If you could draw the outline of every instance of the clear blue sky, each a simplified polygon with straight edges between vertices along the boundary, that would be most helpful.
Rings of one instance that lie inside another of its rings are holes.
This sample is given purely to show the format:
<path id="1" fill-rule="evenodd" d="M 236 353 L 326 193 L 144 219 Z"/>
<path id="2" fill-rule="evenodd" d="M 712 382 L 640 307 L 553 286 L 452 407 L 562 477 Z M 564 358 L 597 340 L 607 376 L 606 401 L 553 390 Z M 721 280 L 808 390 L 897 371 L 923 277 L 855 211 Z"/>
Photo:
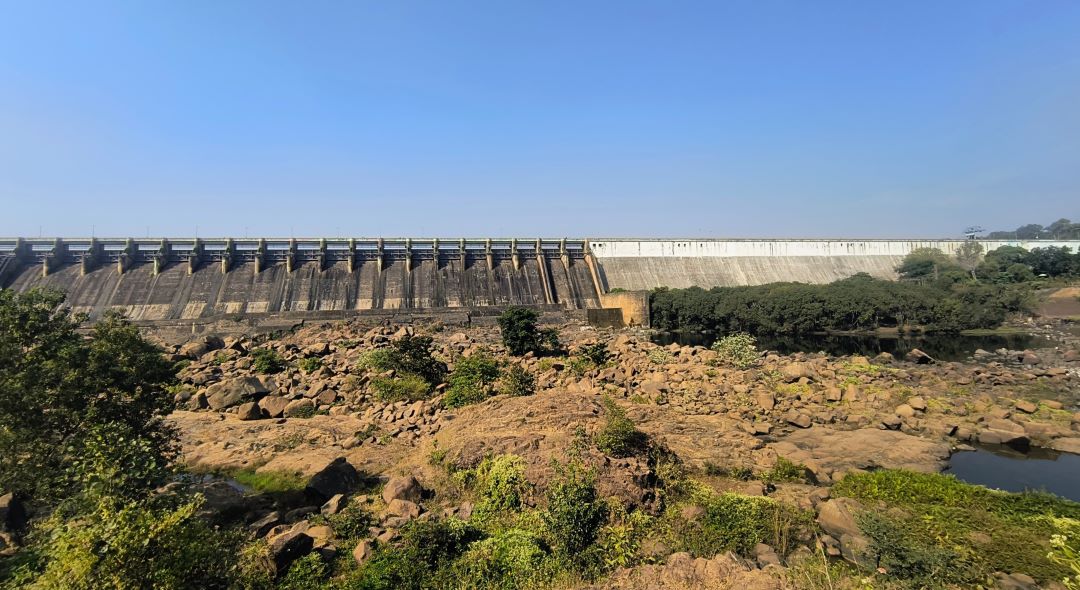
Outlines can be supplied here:
<path id="1" fill-rule="evenodd" d="M 1072 0 L 697 2 L 550 0 L 313 2 L 223 1 L 145 2 L 0 1 L 0 235 L 134 235 L 220 235 L 489 236 L 955 236 L 969 223 L 1000 229 L 1080 215 L 1080 2 Z"/>

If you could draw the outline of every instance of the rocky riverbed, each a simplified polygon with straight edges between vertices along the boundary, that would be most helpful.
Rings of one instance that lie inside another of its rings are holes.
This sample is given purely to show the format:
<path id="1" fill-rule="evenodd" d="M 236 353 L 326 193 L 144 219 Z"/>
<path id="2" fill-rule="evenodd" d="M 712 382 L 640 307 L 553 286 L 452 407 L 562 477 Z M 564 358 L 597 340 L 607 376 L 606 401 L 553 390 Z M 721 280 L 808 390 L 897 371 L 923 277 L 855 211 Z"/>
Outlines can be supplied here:
<path id="1" fill-rule="evenodd" d="M 605 396 L 612 399 L 650 440 L 715 489 L 776 498 L 816 514 L 821 536 L 803 540 L 807 551 L 816 546 L 831 555 L 855 558 L 858 544 L 865 542 L 851 517 L 853 499 L 830 499 L 830 486 L 848 473 L 887 469 L 939 472 L 955 449 L 974 442 L 1038 446 L 1080 454 L 1080 359 L 1073 342 L 1037 351 L 980 351 L 971 362 L 936 363 L 924 358 L 765 354 L 748 370 L 723 366 L 714 351 L 700 347 L 652 344 L 645 333 L 598 331 L 583 325 L 562 325 L 559 336 L 568 356 L 512 358 L 505 353 L 496 329 L 439 326 L 367 327 L 349 323 L 303 327 L 274 340 L 206 337 L 170 346 L 175 360 L 186 362 L 175 395 L 180 408 L 170 417 L 180 431 L 185 461 L 195 470 L 220 472 L 293 473 L 319 481 L 302 507 L 243 501 L 229 486 L 207 484 L 217 502 L 239 509 L 284 561 L 311 550 L 336 551 L 331 530 L 311 524 L 311 514 L 336 511 L 350 492 L 381 515 L 370 531 L 373 539 L 392 543 L 406 521 L 427 515 L 466 514 L 472 509 L 448 483 L 444 465 L 475 466 L 486 456 L 513 454 L 524 459 L 528 481 L 541 491 L 553 475 L 552 458 L 563 460 L 573 448 L 597 474 L 597 490 L 632 510 L 659 511 L 655 466 L 646 457 L 613 458 L 579 445 L 603 426 Z M 481 403 L 450 410 L 442 402 L 442 386 L 430 400 L 381 402 L 370 385 L 379 375 L 357 367 L 361 354 L 414 332 L 433 336 L 437 355 L 453 369 L 454 361 L 486 349 L 505 363 L 517 363 L 536 376 L 536 395 L 522 397 L 494 396 Z M 757 588 L 784 588 L 786 559 L 767 546 L 755 549 L 755 559 L 720 556 L 710 560 L 656 550 L 654 563 L 619 572 L 607 582 L 608 588 L 679 587 L 725 583 Z M 776 484 L 729 474 L 767 472 L 783 459 L 806 467 L 805 481 Z M 256 372 L 252 351 L 269 348 L 285 363 L 274 375 Z M 611 358 L 600 366 L 583 362 L 574 352 L 597 342 L 606 343 Z M 998 579 L 1001 588 L 1036 587 L 1023 572 L 1005 572 Z M 353 555 L 362 562 L 371 546 L 362 543 Z M 363 491 L 385 481 L 381 493 Z"/>

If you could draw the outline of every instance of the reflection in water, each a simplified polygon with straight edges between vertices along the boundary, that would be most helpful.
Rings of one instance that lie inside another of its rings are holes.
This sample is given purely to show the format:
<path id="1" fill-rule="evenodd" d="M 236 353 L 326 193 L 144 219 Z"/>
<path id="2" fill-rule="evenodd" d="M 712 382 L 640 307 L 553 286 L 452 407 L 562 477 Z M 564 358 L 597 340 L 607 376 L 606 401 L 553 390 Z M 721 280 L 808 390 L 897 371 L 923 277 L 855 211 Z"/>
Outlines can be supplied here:
<path id="1" fill-rule="evenodd" d="M 989 351 L 1004 348 L 1017 351 L 1051 344 L 1047 339 L 1027 334 L 1018 334 L 983 336 L 969 336 L 954 334 L 930 334 L 908 337 L 885 337 L 870 335 L 785 335 L 763 336 L 757 338 L 759 349 L 776 351 L 782 354 L 823 351 L 832 356 L 851 355 L 875 356 L 883 351 L 901 357 L 915 347 L 939 360 L 946 361 L 965 360 L 980 348 Z M 666 345 L 675 342 L 685 345 L 709 346 L 716 338 L 716 334 L 688 333 L 656 333 L 652 340 L 657 343 Z"/>
<path id="2" fill-rule="evenodd" d="M 980 445 L 975 451 L 959 452 L 952 456 L 947 472 L 966 482 L 1013 492 L 1029 490 L 1041 490 L 1076 501 L 1080 501 L 1080 455 L 1061 453 L 1047 449 L 1033 448 L 1025 453 L 1004 445 Z"/>

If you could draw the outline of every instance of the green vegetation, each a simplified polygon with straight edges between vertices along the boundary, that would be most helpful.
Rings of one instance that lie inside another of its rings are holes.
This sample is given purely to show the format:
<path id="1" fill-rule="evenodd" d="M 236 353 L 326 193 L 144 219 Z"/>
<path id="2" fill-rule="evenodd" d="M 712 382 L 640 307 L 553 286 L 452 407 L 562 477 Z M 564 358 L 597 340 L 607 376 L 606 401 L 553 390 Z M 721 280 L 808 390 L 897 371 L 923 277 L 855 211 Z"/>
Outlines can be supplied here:
<path id="1" fill-rule="evenodd" d="M 635 424 L 619 406 L 609 397 L 605 396 L 602 401 L 605 412 L 605 423 L 594 439 L 598 449 L 610 456 L 618 458 L 631 456 L 642 453 L 647 447 L 647 436 L 637 429 Z"/>
<path id="2" fill-rule="evenodd" d="M 428 398 L 431 392 L 431 384 L 418 375 L 406 373 L 398 377 L 388 377 L 378 376 L 371 379 L 370 386 L 377 398 L 384 402 L 405 401 L 414 401 Z"/>
<path id="3" fill-rule="evenodd" d="M 813 516 L 771 498 L 728 493 L 720 494 L 699 487 L 692 492 L 686 504 L 675 504 L 663 516 L 668 540 L 674 551 L 686 551 L 697 557 L 709 557 L 731 550 L 746 556 L 758 542 L 768 544 L 783 556 L 794 547 L 799 537 L 812 528 Z M 681 514 L 684 505 L 699 506 L 704 512 L 695 520 L 689 520 Z"/>
<path id="4" fill-rule="evenodd" d="M 608 507 L 598 495 L 595 485 L 595 474 L 586 470 L 576 462 L 572 461 L 567 464 L 554 464 L 560 478 L 551 485 L 547 493 L 547 508 L 542 518 L 549 534 L 555 554 L 562 562 L 578 567 L 583 566 L 588 558 L 586 551 L 596 541 L 608 515 Z"/>
<path id="5" fill-rule="evenodd" d="M 511 354 L 515 356 L 521 356 L 531 352 L 538 355 L 554 350 L 558 347 L 558 333 L 554 330 L 542 330 L 538 328 L 538 314 L 531 309 L 520 307 L 510 307 L 498 317 L 498 322 L 503 343 Z"/>
<path id="6" fill-rule="evenodd" d="M 857 498 L 874 509 L 858 517 L 860 527 L 870 540 L 873 559 L 915 588 L 935 580 L 934 585 L 946 583 L 969 587 L 982 583 L 994 571 L 1024 572 L 1042 581 L 1059 580 L 1072 573 L 1068 564 L 1058 562 L 1048 557 L 1052 550 L 1050 540 L 1065 526 L 1077 526 L 1080 521 L 1080 504 L 1041 493 L 1012 494 L 963 483 L 950 476 L 893 470 L 848 475 L 833 487 L 833 495 Z M 1072 535 L 1058 552 L 1077 551 L 1080 539 Z"/>
<path id="7" fill-rule="evenodd" d="M 300 475 L 295 473 L 279 471 L 266 471 L 260 472 L 253 468 L 246 468 L 221 473 L 225 476 L 244 486 L 260 492 L 273 493 L 282 493 L 302 490 L 306 487 L 307 479 Z"/>
<path id="8" fill-rule="evenodd" d="M 776 462 L 771 469 L 761 475 L 761 480 L 768 483 L 791 482 L 804 482 L 807 478 L 807 470 L 805 466 L 794 462 L 784 457 L 778 457 Z"/>
<path id="9" fill-rule="evenodd" d="M 669 363 L 673 360 L 673 356 L 670 351 L 662 347 L 656 347 L 648 350 L 646 355 L 651 364 L 661 365 Z"/>
<path id="10" fill-rule="evenodd" d="M 535 394 L 536 382 L 535 376 L 523 366 L 517 364 L 512 364 L 503 372 L 499 386 L 499 393 L 511 396 L 525 396 Z"/>
<path id="11" fill-rule="evenodd" d="M 499 377 L 499 366 L 495 358 L 485 351 L 479 351 L 469 356 L 461 358 L 456 362 L 454 370 L 449 379 L 449 386 L 443 399 L 444 405 L 451 408 L 460 407 L 480 402 L 489 397 L 493 394 L 493 386 Z"/>
<path id="12" fill-rule="evenodd" d="M 281 372 L 286 368 L 286 364 L 283 358 L 275 350 L 268 348 L 261 348 L 251 351 L 252 363 L 253 368 L 258 372 L 264 374 L 273 374 Z"/>
<path id="13" fill-rule="evenodd" d="M 297 362 L 298 368 L 305 373 L 312 373 L 318 370 L 322 367 L 322 359 L 318 357 L 305 357 Z"/>
<path id="14" fill-rule="evenodd" d="M 1080 239 L 1080 223 L 1074 223 L 1068 219 L 1062 218 L 1045 227 L 1039 224 L 1028 224 L 1011 231 L 995 231 L 988 234 L 988 239 L 1020 239 L 1024 240 L 1039 239 L 1054 239 L 1059 240 Z"/>
<path id="15" fill-rule="evenodd" d="M 779 283 L 749 287 L 669 289 L 659 289 L 653 292 L 650 300 L 654 327 L 664 330 L 714 331 L 718 333 L 787 334 L 833 331 L 865 331 L 885 327 L 907 328 L 915 325 L 928 330 L 947 331 L 997 327 L 1012 313 L 1027 309 L 1029 292 L 1021 286 L 978 283 L 966 278 L 955 282 L 944 280 L 928 283 L 885 281 L 862 274 L 826 285 Z"/>
<path id="16" fill-rule="evenodd" d="M 611 356 L 606 343 L 602 342 L 586 344 L 579 347 L 577 351 L 577 355 L 587 360 L 597 367 L 601 367 L 607 364 Z"/>
<path id="17" fill-rule="evenodd" d="M 721 337 L 711 347 L 717 354 L 717 361 L 741 369 L 746 369 L 754 365 L 760 356 L 756 347 L 756 339 L 746 333 L 739 333 Z"/>

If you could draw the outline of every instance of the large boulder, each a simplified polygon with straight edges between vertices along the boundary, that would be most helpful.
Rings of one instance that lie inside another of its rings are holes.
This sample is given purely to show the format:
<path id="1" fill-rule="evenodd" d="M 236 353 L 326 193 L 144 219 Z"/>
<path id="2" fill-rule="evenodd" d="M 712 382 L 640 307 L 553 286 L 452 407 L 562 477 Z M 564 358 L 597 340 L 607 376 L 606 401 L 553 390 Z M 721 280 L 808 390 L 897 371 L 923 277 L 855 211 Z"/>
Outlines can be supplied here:
<path id="1" fill-rule="evenodd" d="M 790 383 L 797 381 L 802 378 L 812 380 L 816 378 L 816 373 L 812 364 L 807 362 L 792 362 L 780 368 L 780 372 L 785 382 Z"/>
<path id="2" fill-rule="evenodd" d="M 284 573 L 295 560 L 310 553 L 314 545 L 313 537 L 297 530 L 290 530 L 279 535 L 270 540 L 269 547 L 269 556 L 275 570 L 279 574 Z"/>
<path id="3" fill-rule="evenodd" d="M 339 494 L 347 494 L 360 484 L 361 478 L 356 469 L 343 457 L 338 457 L 312 476 L 306 487 L 307 491 L 318 496 L 323 503 Z"/>
<path id="4" fill-rule="evenodd" d="M 412 476 L 392 477 L 383 488 L 383 499 L 388 504 L 396 499 L 405 500 L 410 502 L 419 503 L 423 490 L 418 481 Z"/>
<path id="5" fill-rule="evenodd" d="M 248 376 L 228 379 L 212 385 L 206 389 L 206 400 L 211 409 L 219 411 L 238 404 L 250 401 L 254 401 L 258 398 L 269 393 L 271 389 L 268 384 L 258 377 Z"/>
<path id="6" fill-rule="evenodd" d="M 278 418 L 283 416 L 285 409 L 289 402 L 286 398 L 276 395 L 267 395 L 259 400 L 258 405 L 269 418 Z"/>
<path id="7" fill-rule="evenodd" d="M 286 417 L 305 416 L 309 416 L 315 411 L 315 404 L 313 400 L 306 398 L 290 401 L 283 409 L 283 415 Z"/>
<path id="8" fill-rule="evenodd" d="M 819 508 L 818 523 L 821 528 L 832 537 L 839 541 L 841 555 L 847 560 L 854 563 L 864 565 L 869 563 L 867 550 L 870 544 L 868 539 L 859 529 L 856 518 L 858 513 L 864 509 L 856 500 L 848 498 L 836 498 L 823 503 Z"/>
<path id="9" fill-rule="evenodd" d="M 906 361 L 918 364 L 931 364 L 935 362 L 935 359 L 923 351 L 915 347 L 904 356 Z"/>
<path id="10" fill-rule="evenodd" d="M 12 492 L 4 495 L 0 496 L 0 531 L 15 532 L 21 531 L 27 525 L 27 514 L 23 503 Z"/>
<path id="11" fill-rule="evenodd" d="M 1030 440 L 1023 426 L 1019 424 L 1003 418 L 990 419 L 987 423 L 987 429 L 981 432 L 978 437 L 979 442 L 983 444 L 1004 444 L 1020 448 L 1025 448 L 1030 444 Z"/>
<path id="12" fill-rule="evenodd" d="M 263 415 L 261 408 L 254 402 L 248 402 L 240 405 L 237 410 L 237 417 L 241 420 L 246 421 L 262 419 Z"/>

